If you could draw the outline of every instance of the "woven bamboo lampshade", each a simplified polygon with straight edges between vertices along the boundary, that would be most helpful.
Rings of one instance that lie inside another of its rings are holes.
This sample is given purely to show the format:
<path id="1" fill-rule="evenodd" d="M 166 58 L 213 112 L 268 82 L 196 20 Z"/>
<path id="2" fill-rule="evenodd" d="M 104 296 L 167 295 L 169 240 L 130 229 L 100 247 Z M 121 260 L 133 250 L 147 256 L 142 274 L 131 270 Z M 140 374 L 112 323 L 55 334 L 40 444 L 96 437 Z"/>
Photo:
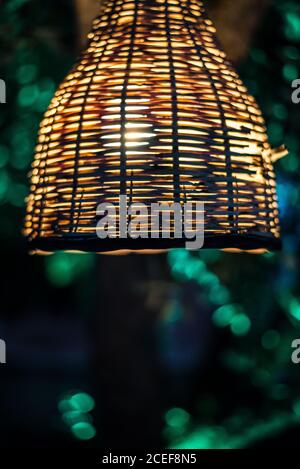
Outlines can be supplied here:
<path id="1" fill-rule="evenodd" d="M 96 234 L 96 207 L 103 202 L 118 204 L 119 195 L 127 195 L 130 202 L 147 204 L 198 201 L 205 203 L 205 247 L 248 250 L 275 249 L 280 243 L 279 223 L 273 162 L 275 156 L 268 142 L 263 118 L 255 101 L 250 95 L 218 44 L 212 22 L 207 18 L 201 0 L 107 0 L 104 11 L 94 22 L 87 47 L 56 93 L 41 124 L 38 143 L 31 173 L 31 190 L 28 198 L 25 231 L 31 251 L 50 252 L 58 249 L 102 252 L 124 250 L 147 250 L 166 249 L 183 245 L 185 239 L 121 239 L 117 231 L 115 239 L 99 239 Z"/>

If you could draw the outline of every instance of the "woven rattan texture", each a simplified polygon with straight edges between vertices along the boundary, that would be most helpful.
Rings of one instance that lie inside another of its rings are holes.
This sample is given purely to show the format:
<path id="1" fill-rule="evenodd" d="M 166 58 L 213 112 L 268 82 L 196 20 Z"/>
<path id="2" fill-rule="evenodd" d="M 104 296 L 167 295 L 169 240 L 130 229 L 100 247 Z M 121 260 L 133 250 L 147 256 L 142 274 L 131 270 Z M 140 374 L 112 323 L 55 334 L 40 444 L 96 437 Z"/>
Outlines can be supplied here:
<path id="1" fill-rule="evenodd" d="M 261 112 L 225 56 L 217 41 L 213 24 L 207 17 L 200 0 L 108 0 L 103 14 L 95 20 L 87 47 L 56 93 L 41 124 L 38 143 L 31 173 L 31 188 L 28 200 L 25 233 L 31 245 L 47 250 L 72 248 L 88 250 L 88 240 L 93 240 L 93 250 L 102 251 L 101 242 L 96 243 L 97 205 L 104 202 L 118 203 L 119 194 L 127 194 L 129 202 L 162 203 L 200 201 L 205 203 L 205 238 L 220 240 L 213 247 L 234 247 L 240 243 L 229 241 L 241 239 L 247 249 L 247 240 L 258 239 L 257 247 L 267 247 L 279 238 L 278 215 L 272 157 Z"/>

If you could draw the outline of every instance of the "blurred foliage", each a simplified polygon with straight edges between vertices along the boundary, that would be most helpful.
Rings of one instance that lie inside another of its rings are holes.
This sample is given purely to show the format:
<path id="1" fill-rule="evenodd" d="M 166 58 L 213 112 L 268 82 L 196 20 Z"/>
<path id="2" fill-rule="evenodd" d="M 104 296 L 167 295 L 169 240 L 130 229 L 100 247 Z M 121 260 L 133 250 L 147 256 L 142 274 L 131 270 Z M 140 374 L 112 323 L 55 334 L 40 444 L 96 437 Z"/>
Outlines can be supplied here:
<path id="1" fill-rule="evenodd" d="M 0 38 L 2 48 L 0 74 L 7 83 L 7 104 L 1 107 L 0 122 L 0 199 L 2 216 L 5 220 L 0 229 L 0 236 L 19 236 L 21 223 L 21 212 L 20 208 L 24 208 L 24 198 L 28 191 L 27 173 L 30 167 L 34 151 L 39 123 L 59 82 L 70 67 L 75 57 L 75 53 L 70 44 L 72 37 L 70 33 L 75 28 L 71 21 L 66 25 L 65 16 L 72 18 L 73 9 L 71 1 L 51 1 L 52 8 L 41 8 L 41 2 L 37 0 L 10 0 L 1 3 L 0 8 L 1 21 Z"/>
<path id="2" fill-rule="evenodd" d="M 165 434 L 172 448 L 242 448 L 255 444 L 260 440 L 273 437 L 291 427 L 299 426 L 299 369 L 291 360 L 292 341 L 300 336 L 299 234 L 300 190 L 299 180 L 300 150 L 300 132 L 299 107 L 291 102 L 291 82 L 300 76 L 300 5 L 294 0 L 274 0 L 262 25 L 247 59 L 240 67 L 240 73 L 252 94 L 257 98 L 265 117 L 271 144 L 275 147 L 286 144 L 290 154 L 276 164 L 283 240 L 283 249 L 280 253 L 255 256 L 246 254 L 236 255 L 199 252 L 195 254 L 184 251 L 174 251 L 169 254 L 169 263 L 175 279 L 181 283 L 192 282 L 196 285 L 205 303 L 212 306 L 212 321 L 219 330 L 223 348 L 214 366 L 215 373 L 220 374 L 227 380 L 231 390 L 223 391 L 214 388 L 215 378 L 209 375 L 213 391 L 211 398 L 214 404 L 208 414 L 197 411 L 197 407 L 192 408 L 188 428 L 178 423 L 177 429 L 166 420 Z M 206 382 L 203 386 L 203 395 L 209 386 Z M 224 416 L 223 408 L 228 409 Z"/>
<path id="3" fill-rule="evenodd" d="M 58 405 L 63 421 L 70 430 L 74 436 L 80 440 L 89 440 L 95 437 L 97 432 L 93 424 L 93 419 L 90 413 L 95 408 L 95 402 L 92 396 L 84 392 L 77 391 L 73 391 L 61 397 Z"/>
<path id="4" fill-rule="evenodd" d="M 0 238 L 12 244 L 22 241 L 21 234 L 25 203 L 25 198 L 28 192 L 28 181 L 27 176 L 33 156 L 40 122 L 58 85 L 75 61 L 77 53 L 76 21 L 74 15 L 74 6 L 72 0 L 45 0 L 42 9 L 40 0 L 9 0 L 0 4 L 0 16 L 1 20 L 0 39 L 2 48 L 0 76 L 4 79 L 7 85 L 7 104 L 1 106 L 0 123 L 0 209 L 3 222 L 0 226 Z M 92 256 L 80 256 L 72 254 L 57 254 L 45 260 L 45 276 L 55 287 L 63 287 L 69 285 L 91 265 Z"/>

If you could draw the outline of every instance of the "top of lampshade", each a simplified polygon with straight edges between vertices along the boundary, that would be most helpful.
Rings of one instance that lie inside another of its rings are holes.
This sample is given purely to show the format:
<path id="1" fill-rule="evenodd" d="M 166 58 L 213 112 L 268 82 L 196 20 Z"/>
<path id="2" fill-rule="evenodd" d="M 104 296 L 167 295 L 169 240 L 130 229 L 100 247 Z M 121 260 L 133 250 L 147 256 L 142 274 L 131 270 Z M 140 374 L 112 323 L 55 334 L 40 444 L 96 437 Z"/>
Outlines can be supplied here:
<path id="1" fill-rule="evenodd" d="M 48 252 L 58 249 L 102 252 L 119 250 L 166 249 L 183 245 L 185 239 L 119 239 L 100 240 L 96 235 L 97 205 L 104 202 L 117 204 L 120 195 L 127 195 L 130 202 L 150 204 L 154 202 L 166 203 L 200 201 L 205 203 L 205 247 L 251 249 L 275 249 L 279 244 L 279 221 L 271 149 L 267 139 L 264 121 L 257 105 L 226 58 L 217 41 L 213 23 L 207 18 L 200 0 L 107 0 L 103 14 L 95 20 L 87 47 L 56 93 L 42 121 L 31 176 L 31 190 L 28 198 L 25 231 L 31 250 Z"/>

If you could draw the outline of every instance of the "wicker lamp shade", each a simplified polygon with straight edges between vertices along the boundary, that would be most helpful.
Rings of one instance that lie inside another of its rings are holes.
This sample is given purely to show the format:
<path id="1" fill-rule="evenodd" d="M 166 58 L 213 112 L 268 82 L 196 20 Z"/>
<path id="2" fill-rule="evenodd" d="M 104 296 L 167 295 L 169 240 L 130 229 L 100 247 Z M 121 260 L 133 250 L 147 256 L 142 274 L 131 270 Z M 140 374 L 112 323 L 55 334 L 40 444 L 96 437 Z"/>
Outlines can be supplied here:
<path id="1" fill-rule="evenodd" d="M 103 13 L 95 20 L 87 47 L 56 93 L 41 124 L 38 143 L 31 173 L 31 190 L 28 198 L 25 231 L 31 250 L 49 252 L 57 249 L 101 252 L 122 250 L 165 249 L 183 245 L 185 239 L 121 239 L 117 233 L 115 239 L 99 239 L 96 234 L 96 205 L 105 202 L 117 204 L 120 195 L 127 195 L 130 202 L 147 204 L 198 201 L 205 203 L 205 248 L 235 248 L 246 250 L 278 248 L 280 237 L 273 162 L 274 156 L 267 139 L 264 121 L 257 105 L 218 45 L 213 24 L 206 15 L 200 0 L 107 0 Z"/>

